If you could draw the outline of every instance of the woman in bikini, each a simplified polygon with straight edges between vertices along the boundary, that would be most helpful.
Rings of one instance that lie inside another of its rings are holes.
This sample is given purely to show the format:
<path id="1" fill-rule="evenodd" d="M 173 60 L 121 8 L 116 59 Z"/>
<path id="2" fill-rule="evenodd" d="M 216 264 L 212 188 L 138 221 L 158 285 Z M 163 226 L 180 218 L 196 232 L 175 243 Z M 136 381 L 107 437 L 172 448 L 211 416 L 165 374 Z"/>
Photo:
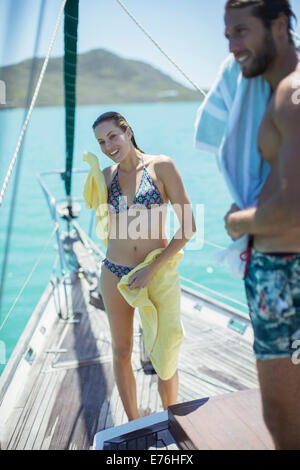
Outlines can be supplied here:
<path id="1" fill-rule="evenodd" d="M 109 223 L 110 227 L 106 257 L 102 265 L 100 281 L 102 297 L 109 321 L 112 336 L 113 364 L 115 379 L 124 408 L 129 420 L 139 419 L 136 392 L 136 385 L 131 362 L 131 357 L 133 342 L 133 321 L 134 309 L 127 303 L 118 290 L 117 285 L 122 277 L 130 272 L 132 268 L 141 263 L 152 250 L 163 248 L 162 252 L 152 263 L 138 271 L 129 279 L 129 288 L 146 287 L 158 269 L 179 252 L 196 231 L 190 202 L 183 185 L 181 177 L 173 161 L 167 156 L 156 156 L 145 154 L 136 144 L 133 132 L 124 117 L 115 112 L 108 112 L 100 116 L 93 124 L 93 130 L 103 153 L 115 163 L 104 169 L 103 172 L 108 190 Z M 158 388 L 164 409 L 177 402 L 178 376 L 177 372 L 168 380 L 163 380 L 158 377 Z M 167 205 L 170 200 L 180 222 L 180 227 L 169 244 L 164 229 Z M 137 215 L 140 216 L 139 231 L 133 229 Z M 187 225 L 186 220 L 191 221 Z"/>

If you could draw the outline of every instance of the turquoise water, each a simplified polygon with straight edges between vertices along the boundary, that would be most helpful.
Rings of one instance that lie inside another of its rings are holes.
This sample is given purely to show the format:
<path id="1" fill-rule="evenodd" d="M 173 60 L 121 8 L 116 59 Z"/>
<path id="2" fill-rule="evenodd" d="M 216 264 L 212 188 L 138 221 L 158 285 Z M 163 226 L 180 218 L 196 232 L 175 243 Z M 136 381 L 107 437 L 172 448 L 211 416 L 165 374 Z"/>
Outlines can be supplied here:
<path id="1" fill-rule="evenodd" d="M 102 112 L 113 109 L 123 113 L 134 129 L 137 143 L 147 153 L 168 155 L 173 158 L 181 174 L 194 209 L 202 204 L 204 208 L 204 240 L 223 246 L 228 246 L 229 239 L 224 229 L 223 217 L 232 203 L 213 156 L 198 151 L 193 148 L 194 124 L 198 103 L 147 103 L 106 106 L 86 106 L 77 108 L 74 168 L 87 168 L 82 159 L 83 150 L 88 150 L 99 155 L 101 168 L 110 164 L 109 160 L 101 154 L 92 132 L 91 125 L 95 118 Z M 24 283 L 53 229 L 47 204 L 36 177 L 36 173 L 64 168 L 64 109 L 60 107 L 38 108 L 33 112 L 24 145 L 21 171 L 8 266 L 0 319 L 1 325 L 14 300 Z M 54 238 L 48 248 L 31 279 L 0 333 L 0 345 L 2 349 L 0 356 L 0 372 L 2 371 L 11 353 L 52 273 L 52 268 L 56 255 Z M 185 250 L 185 256 L 179 267 L 181 275 L 224 295 L 246 304 L 243 282 L 234 278 L 222 268 L 214 265 L 214 248 L 206 244 L 200 249 L 201 244 L 190 243 Z M 1 187 L 10 161 L 14 152 L 23 119 L 24 110 L 6 110 L 0 113 L 0 181 Z M 14 172 L 0 210 L 0 263 L 3 263 L 3 252 L 10 204 L 13 188 Z M 50 176 L 46 181 L 51 191 L 59 198 L 64 196 L 63 183 Z M 82 195 L 83 177 L 78 175 L 73 181 L 73 195 Z M 89 214 L 83 204 L 83 219 L 88 229 Z M 225 301 L 231 305 L 238 307 L 233 302 Z M 196 286 L 188 284 L 192 289 Z"/>

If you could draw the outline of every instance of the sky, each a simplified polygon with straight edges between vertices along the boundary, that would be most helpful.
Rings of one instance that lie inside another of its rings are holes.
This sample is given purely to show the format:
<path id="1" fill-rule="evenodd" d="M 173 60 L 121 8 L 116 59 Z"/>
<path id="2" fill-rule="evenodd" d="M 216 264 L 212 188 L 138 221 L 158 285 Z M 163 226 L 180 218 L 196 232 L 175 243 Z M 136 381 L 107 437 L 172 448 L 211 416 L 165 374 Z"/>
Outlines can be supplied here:
<path id="1" fill-rule="evenodd" d="M 153 38 L 198 86 L 206 88 L 210 87 L 222 62 L 228 54 L 228 45 L 224 35 L 223 17 L 225 0 L 121 0 Z M 104 48 L 125 58 L 140 60 L 146 62 L 187 86 L 191 86 L 186 80 L 139 29 L 133 21 L 125 13 L 116 0 L 80 0 L 78 40 L 78 52 L 86 52 L 93 49 Z M 62 0 L 0 0 L 0 66 L 19 62 L 33 55 L 41 1 L 45 2 L 44 17 L 37 54 L 40 58 L 46 54 L 59 11 Z M 52 56 L 59 56 L 63 54 L 63 23 L 62 21 L 52 52 Z M 292 7 L 299 20 L 294 30 L 300 35 L 300 0 L 291 0 Z"/>

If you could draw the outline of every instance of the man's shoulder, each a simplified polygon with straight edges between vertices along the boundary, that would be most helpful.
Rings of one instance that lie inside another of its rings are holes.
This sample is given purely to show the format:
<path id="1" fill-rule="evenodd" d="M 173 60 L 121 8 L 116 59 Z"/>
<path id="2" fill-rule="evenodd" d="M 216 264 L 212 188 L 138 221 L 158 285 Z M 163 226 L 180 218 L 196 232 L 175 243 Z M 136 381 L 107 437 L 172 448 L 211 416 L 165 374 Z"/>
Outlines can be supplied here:
<path id="1" fill-rule="evenodd" d="M 290 107 L 293 109 L 292 105 L 299 104 L 295 102 L 295 97 L 297 94 L 300 95 L 300 61 L 298 67 L 280 81 L 276 90 L 276 94 L 275 99 L 278 106 L 287 109 Z"/>
<path id="2" fill-rule="evenodd" d="M 274 119 L 280 129 L 287 131 L 289 127 L 291 131 L 296 125 L 298 127 L 300 120 L 300 64 L 293 72 L 281 80 L 275 92 L 274 101 Z"/>

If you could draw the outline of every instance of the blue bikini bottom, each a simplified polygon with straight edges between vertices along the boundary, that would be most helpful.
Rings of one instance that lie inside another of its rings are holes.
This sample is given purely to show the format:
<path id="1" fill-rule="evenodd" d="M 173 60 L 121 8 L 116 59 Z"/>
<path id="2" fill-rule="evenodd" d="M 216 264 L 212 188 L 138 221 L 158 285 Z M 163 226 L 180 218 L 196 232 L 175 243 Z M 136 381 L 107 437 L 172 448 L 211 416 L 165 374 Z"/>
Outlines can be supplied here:
<path id="1" fill-rule="evenodd" d="M 133 267 L 124 266 L 116 264 L 113 263 L 106 258 L 101 262 L 111 271 L 111 272 L 120 278 L 124 277 L 123 276 L 128 274 L 133 268 Z"/>

